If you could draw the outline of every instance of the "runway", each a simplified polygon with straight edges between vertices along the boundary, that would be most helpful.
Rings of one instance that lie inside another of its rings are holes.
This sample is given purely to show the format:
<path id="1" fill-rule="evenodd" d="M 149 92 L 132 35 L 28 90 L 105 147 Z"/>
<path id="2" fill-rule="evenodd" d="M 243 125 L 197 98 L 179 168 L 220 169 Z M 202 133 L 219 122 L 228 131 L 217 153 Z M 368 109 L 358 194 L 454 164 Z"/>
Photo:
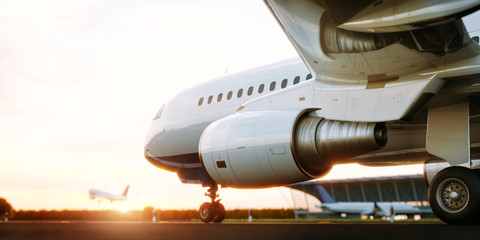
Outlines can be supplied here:
<path id="1" fill-rule="evenodd" d="M 4 240 L 35 239 L 67 239 L 71 240 L 84 239 L 113 239 L 117 240 L 128 239 L 140 240 L 145 239 L 205 239 L 214 240 L 218 239 L 229 240 L 240 239 L 244 240 L 259 239 L 269 240 L 288 239 L 320 239 L 324 240 L 331 239 L 378 239 L 387 240 L 400 239 L 404 240 L 417 239 L 462 239 L 479 239 L 480 233 L 480 226 L 452 226 L 444 224 L 408 224 L 396 223 L 392 224 L 384 223 L 375 224 L 371 223 L 253 223 L 224 223 L 220 224 L 186 223 L 130 223 L 108 222 L 9 222 L 0 224 L 0 239 Z"/>

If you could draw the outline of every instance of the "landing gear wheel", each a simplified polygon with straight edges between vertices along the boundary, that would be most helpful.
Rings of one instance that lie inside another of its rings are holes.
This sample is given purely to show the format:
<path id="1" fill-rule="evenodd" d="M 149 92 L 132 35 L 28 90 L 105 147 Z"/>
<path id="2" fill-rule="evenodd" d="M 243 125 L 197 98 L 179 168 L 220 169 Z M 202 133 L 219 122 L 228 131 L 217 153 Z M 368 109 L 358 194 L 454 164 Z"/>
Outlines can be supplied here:
<path id="1" fill-rule="evenodd" d="M 199 215 L 202 222 L 207 223 L 211 222 L 212 221 L 216 223 L 220 223 L 225 217 L 226 212 L 224 206 L 220 202 L 220 198 L 219 200 L 215 200 L 218 196 L 217 192 L 218 190 L 218 184 L 212 179 L 210 179 L 210 187 L 205 194 L 206 196 L 210 197 L 211 201 L 211 203 L 207 202 L 204 203 L 200 206 L 199 211 Z"/>
<path id="2" fill-rule="evenodd" d="M 455 166 L 447 168 L 441 171 L 432 179 L 432 183 L 428 191 L 428 195 L 430 206 L 437 217 L 449 224 L 471 224 L 476 222 L 478 223 L 477 217 L 480 212 L 480 177 L 476 172 L 468 168 Z"/>
<path id="3" fill-rule="evenodd" d="M 199 209 L 199 216 L 202 222 L 206 223 L 210 222 L 214 219 L 215 215 L 215 210 L 212 204 L 208 202 L 206 202 L 202 204 Z"/>
<path id="4" fill-rule="evenodd" d="M 226 213 L 224 206 L 218 201 L 217 201 L 213 204 L 215 213 L 212 221 L 216 223 L 218 223 L 222 222 L 225 217 Z"/>

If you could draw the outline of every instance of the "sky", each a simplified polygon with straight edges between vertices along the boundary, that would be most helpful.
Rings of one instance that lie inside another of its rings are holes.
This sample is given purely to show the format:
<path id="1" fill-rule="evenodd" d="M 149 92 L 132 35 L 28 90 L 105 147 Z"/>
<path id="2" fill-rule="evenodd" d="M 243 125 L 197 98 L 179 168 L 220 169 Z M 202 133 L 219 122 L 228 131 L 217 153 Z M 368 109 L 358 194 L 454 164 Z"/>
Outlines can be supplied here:
<path id="1" fill-rule="evenodd" d="M 295 50 L 263 2 L 257 0 L 235 1 L 208 0 L 204 1 L 166 0 L 159 1 L 151 0 L 68 0 L 0 0 L 0 197 L 6 198 L 16 209 L 142 209 L 147 206 L 163 209 L 193 209 L 209 199 L 203 195 L 206 189 L 198 185 L 181 184 L 176 174 L 156 168 L 143 157 L 144 138 L 154 115 L 162 103 L 183 89 L 219 76 L 298 56 Z M 227 209 L 242 208 L 291 208 L 295 206 L 290 190 L 283 187 L 259 190 L 220 189 L 220 197 Z M 423 168 L 419 165 L 390 168 L 370 168 L 354 165 L 336 166 L 326 178 L 330 179 L 407 174 L 420 174 Z M 100 202 L 88 199 L 88 190 L 93 187 L 120 194 L 127 184 L 131 184 L 128 201 L 121 203 Z M 469 26 L 476 30 L 480 29 L 478 18 L 469 17 Z"/>

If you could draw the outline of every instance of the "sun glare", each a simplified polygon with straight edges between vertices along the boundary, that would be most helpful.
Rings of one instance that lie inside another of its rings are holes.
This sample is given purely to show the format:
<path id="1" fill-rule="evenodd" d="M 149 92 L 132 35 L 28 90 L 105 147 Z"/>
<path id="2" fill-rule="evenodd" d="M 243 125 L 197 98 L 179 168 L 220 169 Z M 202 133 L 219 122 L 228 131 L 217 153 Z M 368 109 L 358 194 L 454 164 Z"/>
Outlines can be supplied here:
<path id="1" fill-rule="evenodd" d="M 120 212 L 125 213 L 129 211 L 130 210 L 127 205 L 118 205 L 116 210 Z"/>

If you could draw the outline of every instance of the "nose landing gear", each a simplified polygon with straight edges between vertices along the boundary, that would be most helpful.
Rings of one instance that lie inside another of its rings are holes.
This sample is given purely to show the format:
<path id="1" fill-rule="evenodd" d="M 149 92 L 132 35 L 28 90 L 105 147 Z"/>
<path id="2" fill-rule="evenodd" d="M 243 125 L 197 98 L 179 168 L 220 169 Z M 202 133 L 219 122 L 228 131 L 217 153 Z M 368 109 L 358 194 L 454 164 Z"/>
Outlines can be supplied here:
<path id="1" fill-rule="evenodd" d="M 199 211 L 199 216 L 202 222 L 207 223 L 211 222 L 220 223 L 225 218 L 225 214 L 226 212 L 224 206 L 220 202 L 221 199 L 215 200 L 218 196 L 217 192 L 218 190 L 218 185 L 216 182 L 212 181 L 210 183 L 210 187 L 205 194 L 207 196 L 211 198 L 211 202 L 205 202 L 200 206 Z"/>

